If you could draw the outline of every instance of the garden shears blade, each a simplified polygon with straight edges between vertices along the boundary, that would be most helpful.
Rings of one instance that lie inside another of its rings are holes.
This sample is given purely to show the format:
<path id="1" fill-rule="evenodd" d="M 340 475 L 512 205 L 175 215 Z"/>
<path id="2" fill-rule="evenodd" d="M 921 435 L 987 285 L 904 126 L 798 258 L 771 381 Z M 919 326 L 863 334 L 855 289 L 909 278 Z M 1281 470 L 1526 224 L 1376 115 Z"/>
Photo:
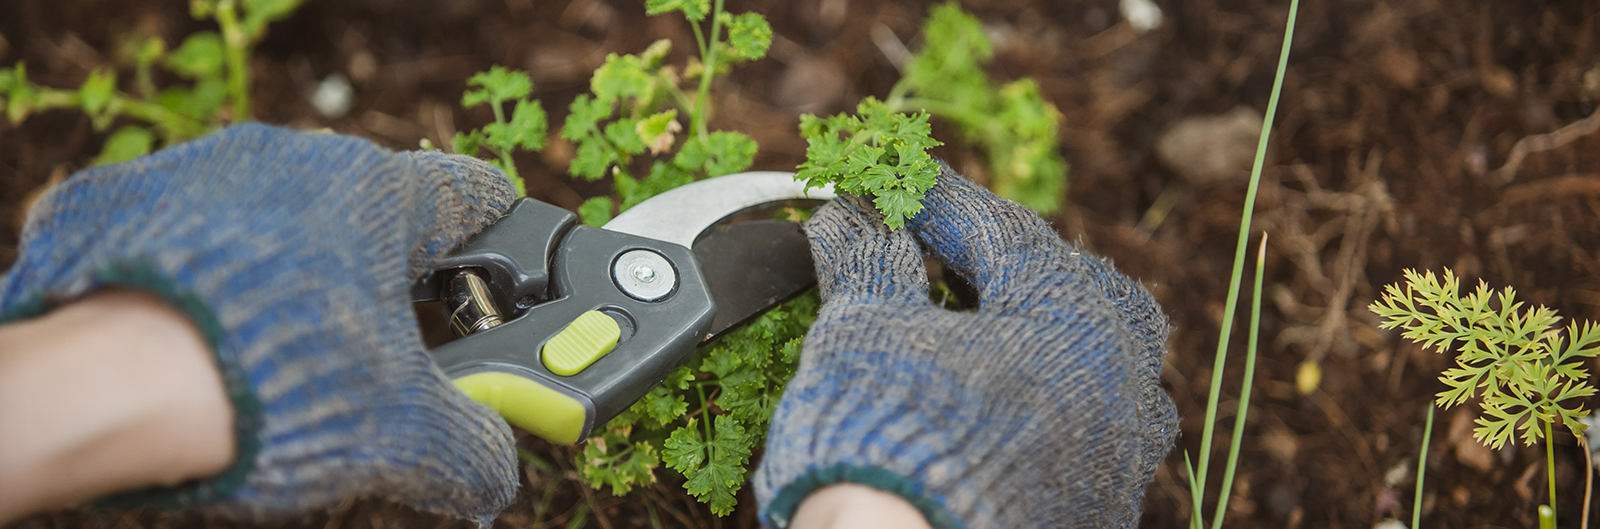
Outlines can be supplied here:
<path id="1" fill-rule="evenodd" d="M 435 263 L 432 270 L 412 287 L 413 302 L 442 300 L 452 328 L 460 338 L 432 349 L 434 360 L 465 394 L 499 412 L 509 423 L 551 441 L 570 445 L 579 441 L 631 405 L 691 358 L 696 347 L 815 284 L 807 239 L 795 221 L 772 220 L 772 212 L 785 207 L 815 206 L 834 196 L 830 187 L 808 190 L 787 172 L 748 172 L 709 179 L 676 188 L 641 202 L 600 228 L 580 225 L 574 213 L 527 197 L 516 201 L 502 218 Z"/>

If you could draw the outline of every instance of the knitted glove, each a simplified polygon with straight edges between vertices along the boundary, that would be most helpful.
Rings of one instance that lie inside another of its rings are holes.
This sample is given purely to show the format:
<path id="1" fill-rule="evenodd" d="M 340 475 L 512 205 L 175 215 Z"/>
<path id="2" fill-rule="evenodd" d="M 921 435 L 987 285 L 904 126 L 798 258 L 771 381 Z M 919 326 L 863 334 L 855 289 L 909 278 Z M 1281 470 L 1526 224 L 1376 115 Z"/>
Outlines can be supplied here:
<path id="1" fill-rule="evenodd" d="M 802 500 L 817 488 L 851 481 L 897 494 L 919 509 L 934 528 L 1131 527 L 1139 520 L 1143 490 L 1171 447 L 1177 426 L 1172 400 L 1158 387 L 1169 324 L 1150 294 L 1105 261 L 1067 243 L 1037 215 L 970 182 L 945 167 L 907 230 L 890 231 L 869 203 L 853 196 L 827 204 L 807 225 L 824 305 L 805 341 L 799 369 L 777 408 L 763 461 L 754 478 L 763 522 L 784 528 Z M 978 290 L 981 304 L 977 313 L 953 313 L 929 302 L 927 276 L 913 234 Z"/>
<path id="2" fill-rule="evenodd" d="M 83 171 L 48 192 L 30 211 L 15 265 L 0 282 L 0 322 L 29 317 L 109 285 L 153 291 L 193 320 L 213 351 L 234 410 L 238 460 L 217 477 L 175 488 L 139 492 L 112 499 L 114 504 L 201 506 L 238 517 L 271 518 L 334 505 L 351 496 L 376 496 L 487 525 L 513 498 L 518 479 L 510 430 L 495 413 L 456 390 L 425 352 L 408 295 L 409 285 L 435 257 L 499 217 L 514 198 L 512 186 L 498 170 L 473 158 L 424 152 L 394 154 L 362 139 L 326 134 L 300 133 L 259 125 L 241 125 L 131 162 Z"/>

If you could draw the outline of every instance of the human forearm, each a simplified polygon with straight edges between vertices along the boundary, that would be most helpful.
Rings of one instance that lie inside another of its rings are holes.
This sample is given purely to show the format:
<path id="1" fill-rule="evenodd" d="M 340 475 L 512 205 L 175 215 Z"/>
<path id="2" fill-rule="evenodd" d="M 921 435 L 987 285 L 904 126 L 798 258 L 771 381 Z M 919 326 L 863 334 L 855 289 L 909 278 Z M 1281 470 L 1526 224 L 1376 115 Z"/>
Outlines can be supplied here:
<path id="1" fill-rule="evenodd" d="M 225 468 L 234 458 L 232 415 L 220 376 L 199 333 L 187 319 L 152 296 L 127 290 L 98 293 L 39 317 L 0 326 L 0 470 L 0 524 L 32 512 L 69 505 L 114 492 L 175 483 L 208 476 Z"/>

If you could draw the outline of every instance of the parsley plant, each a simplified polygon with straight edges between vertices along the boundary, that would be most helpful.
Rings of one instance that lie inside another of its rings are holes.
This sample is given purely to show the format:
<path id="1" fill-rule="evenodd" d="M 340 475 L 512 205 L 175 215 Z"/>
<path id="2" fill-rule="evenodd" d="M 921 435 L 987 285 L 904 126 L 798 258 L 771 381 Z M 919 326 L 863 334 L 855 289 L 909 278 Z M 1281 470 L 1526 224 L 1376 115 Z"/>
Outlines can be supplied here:
<path id="1" fill-rule="evenodd" d="M 542 150 L 546 142 L 547 116 L 539 100 L 528 99 L 534 88 L 527 72 L 509 71 L 500 66 L 494 66 L 490 70 L 477 73 L 467 81 L 474 88 L 463 93 L 462 106 L 467 109 L 487 103 L 493 111 L 495 122 L 465 133 L 457 133 L 451 142 L 454 152 L 475 156 L 483 149 L 491 151 L 496 158 L 492 163 L 506 173 L 515 186 L 519 196 L 526 194 L 524 181 L 518 173 L 511 155 L 518 148 L 534 151 Z M 504 108 L 505 104 L 515 105 L 508 120 Z"/>
<path id="2" fill-rule="evenodd" d="M 0 106 L 13 124 L 20 123 L 32 113 L 57 109 L 76 109 L 88 115 L 96 131 L 105 131 L 120 118 L 128 118 L 142 124 L 126 124 L 111 133 L 93 164 L 100 165 L 125 161 L 152 151 L 159 133 L 162 144 L 172 144 L 208 133 L 229 120 L 239 121 L 251 118 L 249 96 L 249 57 L 255 44 L 264 36 L 268 23 L 289 17 L 302 0 L 190 0 L 190 12 L 197 19 L 215 19 L 221 31 L 202 31 L 188 36 L 176 49 L 170 50 L 160 37 L 148 37 L 120 51 L 133 65 L 134 92 L 120 91 L 115 68 L 97 67 L 77 90 L 68 90 L 45 87 L 29 82 L 24 64 L 19 63 L 13 68 L 0 68 Z M 158 91 L 152 70 L 157 65 L 192 84 L 169 86 Z M 226 117 L 221 111 L 228 106 Z"/>
<path id="3" fill-rule="evenodd" d="M 952 2 L 935 6 L 922 27 L 924 47 L 907 62 L 903 78 L 893 87 L 885 102 L 890 112 L 925 110 L 956 125 L 965 141 L 984 152 L 994 192 L 1044 214 L 1059 210 L 1065 194 L 1067 164 L 1059 154 L 1059 125 L 1063 116 L 1054 105 L 1044 100 L 1037 84 L 1029 77 L 998 86 L 982 68 L 994 57 L 993 43 L 984 33 L 979 21 Z"/>
<path id="4" fill-rule="evenodd" d="M 717 74 L 725 74 L 734 63 L 763 58 L 771 41 L 772 30 L 764 18 L 755 13 L 733 14 L 723 11 L 721 0 L 712 5 L 710 0 L 646 0 L 646 11 L 652 15 L 679 11 L 691 25 L 700 55 L 682 66 L 663 64 L 672 44 L 666 40 L 657 41 L 638 55 L 609 55 L 590 80 L 591 94 L 583 94 L 574 99 L 560 136 L 577 145 L 568 173 L 591 181 L 611 176 L 620 204 L 607 197 L 592 198 L 579 209 L 586 224 L 600 225 L 611 219 L 612 209 L 625 210 L 652 196 L 695 180 L 739 172 L 751 166 L 758 145 L 747 134 L 731 131 L 710 131 L 707 124 L 712 110 L 709 90 Z M 634 172 L 637 159 L 647 154 L 652 158 L 641 179 Z M 686 132 L 680 118 L 689 124 Z M 692 89 L 682 86 L 692 81 Z"/>
<path id="5" fill-rule="evenodd" d="M 1368 308 L 1383 318 L 1382 328 L 1404 328 L 1404 336 L 1440 353 L 1456 351 L 1456 367 L 1446 370 L 1439 379 L 1450 388 L 1438 394 L 1435 404 L 1446 408 L 1480 396 L 1483 415 L 1476 419 L 1475 439 L 1497 450 L 1517 436 L 1529 446 L 1550 435 L 1553 423 L 1560 422 L 1577 436 L 1587 427 L 1579 420 L 1589 414 L 1580 400 L 1567 407 L 1562 404 L 1597 393 L 1589 383 L 1583 359 L 1600 354 L 1600 329 L 1592 323 L 1570 323 L 1564 335 L 1555 328 L 1560 319 L 1554 310 L 1542 306 L 1525 310 L 1509 286 L 1495 295 L 1482 280 L 1475 291 L 1463 297 L 1459 295 L 1459 279 L 1447 268 L 1442 281 L 1432 272 L 1405 271 L 1406 287 L 1402 290 L 1398 284 L 1387 286 L 1381 301 L 1374 301 Z M 1546 442 L 1552 513 L 1555 501 L 1553 454 L 1548 438 Z"/>
<path id="6" fill-rule="evenodd" d="M 801 164 L 795 178 L 807 182 L 808 187 L 832 183 L 838 191 L 873 197 L 875 206 L 884 214 L 886 225 L 893 229 L 901 228 L 905 221 L 922 209 L 920 202 L 936 181 L 940 166 L 926 153 L 927 149 L 942 144 L 930 137 L 929 115 L 921 112 L 914 115 L 892 114 L 883 103 L 867 96 L 857 107 L 857 117 L 841 114 L 822 119 L 809 115 L 802 116 L 800 131 L 808 142 L 807 161 Z"/>
<path id="7" fill-rule="evenodd" d="M 576 146 L 567 172 L 588 181 L 611 177 L 616 196 L 593 197 L 579 207 L 584 223 L 599 226 L 610 220 L 613 210 L 625 210 L 652 196 L 696 180 L 740 172 L 750 166 L 759 146 L 743 132 L 709 130 L 711 84 L 734 64 L 765 56 L 773 31 L 762 16 L 752 13 L 734 14 L 723 11 L 722 0 L 646 0 L 646 9 L 651 16 L 678 11 L 691 24 L 699 54 L 680 66 L 665 64 L 671 41 L 658 41 L 637 55 L 610 55 L 591 77 L 590 92 L 574 99 L 559 135 Z M 731 512 L 745 480 L 751 450 L 763 443 L 771 414 L 798 361 L 801 341 L 820 303 L 814 291 L 763 314 L 753 322 L 721 338 L 593 436 L 581 452 L 577 466 L 582 480 L 597 488 L 608 485 L 616 495 L 655 481 L 654 469 L 663 464 L 686 476 L 685 489 L 721 516 Z"/>
<path id="8" fill-rule="evenodd" d="M 826 119 L 803 115 L 799 130 L 808 142 L 807 158 L 796 178 L 817 186 L 832 182 L 841 191 L 871 197 L 890 228 L 897 229 L 921 209 L 920 202 L 935 180 L 939 169 L 925 150 L 942 144 L 929 136 L 929 113 L 956 124 L 966 141 L 985 153 L 995 193 L 1045 214 L 1058 210 L 1064 197 L 1066 165 L 1058 151 L 1060 112 L 1043 98 L 1036 83 L 1027 78 L 996 87 L 982 68 L 993 56 L 993 44 L 983 32 L 979 21 L 952 2 L 936 6 L 923 26 L 924 49 L 914 54 L 905 69 L 905 74 L 882 103 L 869 97 L 858 106 L 856 118 L 840 114 Z"/>

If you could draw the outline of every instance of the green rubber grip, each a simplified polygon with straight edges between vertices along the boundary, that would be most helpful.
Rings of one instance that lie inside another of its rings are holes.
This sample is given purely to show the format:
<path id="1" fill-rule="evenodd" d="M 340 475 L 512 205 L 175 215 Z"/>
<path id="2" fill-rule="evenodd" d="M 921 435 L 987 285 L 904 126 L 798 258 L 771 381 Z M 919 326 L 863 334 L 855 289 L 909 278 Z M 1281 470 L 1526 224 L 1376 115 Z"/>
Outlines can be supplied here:
<path id="1" fill-rule="evenodd" d="M 571 397 L 556 391 L 530 379 L 503 372 L 479 372 L 455 379 L 454 384 L 471 398 L 494 409 L 510 424 L 553 442 L 571 444 L 579 441 L 589 413 L 584 405 Z"/>

